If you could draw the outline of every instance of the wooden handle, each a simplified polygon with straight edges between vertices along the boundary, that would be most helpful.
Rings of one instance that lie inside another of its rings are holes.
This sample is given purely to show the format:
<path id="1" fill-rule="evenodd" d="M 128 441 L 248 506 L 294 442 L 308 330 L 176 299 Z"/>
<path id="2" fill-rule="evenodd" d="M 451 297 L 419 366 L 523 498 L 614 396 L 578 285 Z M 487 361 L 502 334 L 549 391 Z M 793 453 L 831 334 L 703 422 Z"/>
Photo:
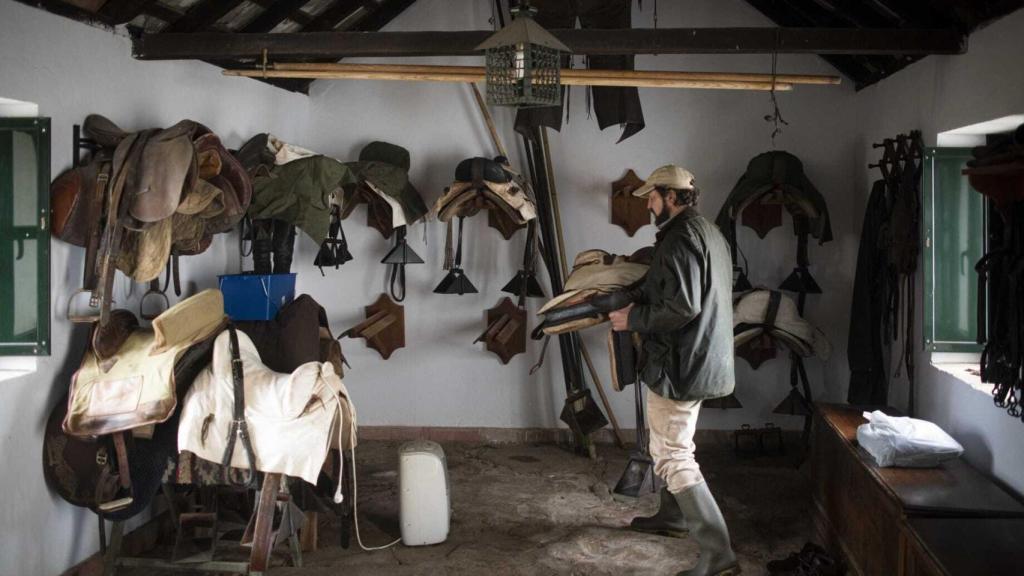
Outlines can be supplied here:
<path id="1" fill-rule="evenodd" d="M 383 313 L 386 315 L 379 319 L 364 330 L 362 331 L 361 336 L 369 340 L 380 334 L 384 330 L 396 322 L 396 317 L 391 314 Z"/>

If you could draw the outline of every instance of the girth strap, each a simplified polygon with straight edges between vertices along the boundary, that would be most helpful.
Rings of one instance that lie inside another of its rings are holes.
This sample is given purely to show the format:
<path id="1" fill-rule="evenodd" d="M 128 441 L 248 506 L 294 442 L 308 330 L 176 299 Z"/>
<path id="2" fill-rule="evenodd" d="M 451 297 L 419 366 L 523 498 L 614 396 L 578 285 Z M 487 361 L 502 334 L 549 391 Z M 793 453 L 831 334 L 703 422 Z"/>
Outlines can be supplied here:
<path id="1" fill-rule="evenodd" d="M 228 324 L 234 397 L 233 418 L 230 425 L 227 442 L 222 464 L 227 482 L 234 484 L 230 472 L 230 468 L 236 441 L 240 440 L 247 456 L 249 473 L 243 485 L 248 488 L 253 488 L 257 487 L 256 476 L 256 465 L 255 456 L 245 416 L 244 373 L 236 330 L 233 324 Z"/>

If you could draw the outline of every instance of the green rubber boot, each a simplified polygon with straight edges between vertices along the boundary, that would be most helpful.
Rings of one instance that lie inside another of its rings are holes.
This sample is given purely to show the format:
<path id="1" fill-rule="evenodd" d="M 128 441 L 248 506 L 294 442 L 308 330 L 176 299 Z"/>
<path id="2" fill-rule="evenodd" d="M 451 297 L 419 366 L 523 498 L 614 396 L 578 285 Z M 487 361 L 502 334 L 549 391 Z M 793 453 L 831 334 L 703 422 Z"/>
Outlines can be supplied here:
<path id="1" fill-rule="evenodd" d="M 680 538 L 685 537 L 688 532 L 686 521 L 675 498 L 664 486 L 660 492 L 660 505 L 657 513 L 652 516 L 634 518 L 630 524 L 630 529 L 641 532 Z"/>
<path id="2" fill-rule="evenodd" d="M 689 569 L 678 573 L 677 576 L 736 576 L 741 573 L 735 554 L 732 549 L 728 530 L 720 510 L 706 483 L 703 481 L 673 496 L 687 521 L 692 535 L 700 546 L 700 556 L 695 566 Z"/>

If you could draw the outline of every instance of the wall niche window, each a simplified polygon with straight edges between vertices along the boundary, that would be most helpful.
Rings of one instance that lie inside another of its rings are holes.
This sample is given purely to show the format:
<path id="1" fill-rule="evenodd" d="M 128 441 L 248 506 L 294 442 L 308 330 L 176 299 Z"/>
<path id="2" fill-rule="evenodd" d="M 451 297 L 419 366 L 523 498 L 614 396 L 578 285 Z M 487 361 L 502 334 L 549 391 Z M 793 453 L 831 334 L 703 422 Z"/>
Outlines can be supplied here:
<path id="1" fill-rule="evenodd" d="M 49 281 L 49 198 L 50 166 L 50 122 L 48 118 L 29 117 L 25 118 L 0 118 L 0 356 L 33 356 L 48 355 L 50 350 Z"/>

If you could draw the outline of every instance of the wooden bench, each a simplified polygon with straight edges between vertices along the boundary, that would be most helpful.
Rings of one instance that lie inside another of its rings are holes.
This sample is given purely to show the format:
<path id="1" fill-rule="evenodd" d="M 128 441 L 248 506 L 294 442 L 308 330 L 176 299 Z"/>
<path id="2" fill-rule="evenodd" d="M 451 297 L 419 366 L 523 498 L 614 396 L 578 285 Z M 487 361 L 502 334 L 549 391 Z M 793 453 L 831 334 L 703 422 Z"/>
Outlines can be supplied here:
<path id="1" fill-rule="evenodd" d="M 950 461 L 935 469 L 879 468 L 870 455 L 856 444 L 856 428 L 865 422 L 862 413 L 873 408 L 817 404 L 814 419 L 809 470 L 813 480 L 814 524 L 820 540 L 827 548 L 840 554 L 849 565 L 850 573 L 867 576 L 968 575 L 995 574 L 984 569 L 963 571 L 958 563 L 953 570 L 942 564 L 943 555 L 935 553 L 932 525 L 923 521 L 936 519 L 955 523 L 967 519 L 1024 519 L 1024 504 L 961 459 Z M 969 540 L 961 540 L 963 547 L 961 557 L 975 556 Z M 1024 531 L 1013 537 L 1024 544 Z M 947 548 L 942 552 L 958 555 L 954 548 Z M 1024 564 L 1021 569 L 1013 574 L 1024 574 Z M 882 409 L 888 413 L 896 414 L 892 409 Z"/>

